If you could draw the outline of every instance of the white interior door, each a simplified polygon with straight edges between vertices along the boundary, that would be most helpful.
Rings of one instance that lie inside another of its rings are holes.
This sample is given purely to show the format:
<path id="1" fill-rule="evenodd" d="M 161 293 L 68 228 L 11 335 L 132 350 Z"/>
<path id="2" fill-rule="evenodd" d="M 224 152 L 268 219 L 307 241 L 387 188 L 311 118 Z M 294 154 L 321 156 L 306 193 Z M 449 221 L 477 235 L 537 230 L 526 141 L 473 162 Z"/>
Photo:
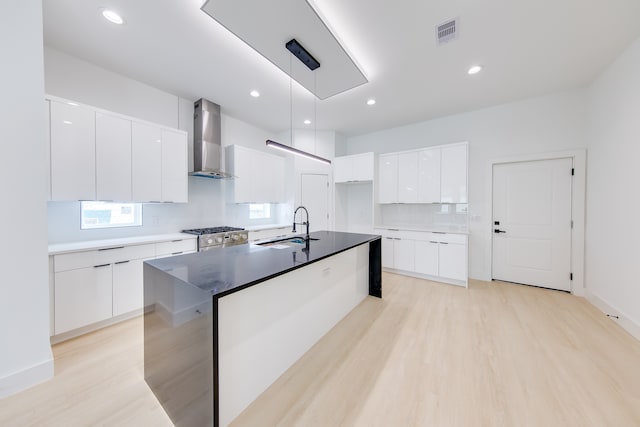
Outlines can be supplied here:
<path id="1" fill-rule="evenodd" d="M 558 159 L 493 165 L 493 236 L 492 279 L 500 280 L 561 290 L 570 291 L 571 245 L 571 213 L 572 159 Z"/>
<path id="2" fill-rule="evenodd" d="M 328 211 L 329 213 L 329 180 L 327 174 L 307 174 L 303 173 L 301 176 L 301 204 L 307 208 L 309 215 L 310 231 L 329 230 Z M 300 222 L 305 220 L 303 212 L 299 211 L 295 221 Z M 304 231 L 304 229 L 298 228 L 299 231 Z"/>

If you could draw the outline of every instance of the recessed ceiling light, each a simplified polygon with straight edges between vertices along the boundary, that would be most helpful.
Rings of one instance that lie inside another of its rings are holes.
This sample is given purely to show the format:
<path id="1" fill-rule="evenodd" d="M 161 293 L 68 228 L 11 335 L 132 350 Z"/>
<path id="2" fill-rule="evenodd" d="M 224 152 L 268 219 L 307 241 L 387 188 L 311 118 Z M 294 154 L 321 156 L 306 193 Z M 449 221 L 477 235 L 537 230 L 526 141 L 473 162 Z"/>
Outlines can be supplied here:
<path id="1" fill-rule="evenodd" d="M 479 65 L 475 65 L 469 68 L 468 73 L 469 75 L 473 75 L 479 73 L 483 68 L 483 67 Z"/>
<path id="2" fill-rule="evenodd" d="M 103 9 L 102 12 L 103 17 L 112 23 L 120 25 L 124 23 L 124 19 L 117 13 L 113 11 L 108 9 Z"/>
<path id="3" fill-rule="evenodd" d="M 251 96 L 255 98 L 259 97 L 260 95 L 260 93 L 256 90 L 252 90 L 250 93 Z"/>
<path id="4" fill-rule="evenodd" d="M 311 123 L 311 121 L 309 119 L 305 119 L 303 123 L 306 125 L 312 124 Z"/>
<path id="5" fill-rule="evenodd" d="M 370 99 L 367 101 L 367 105 L 371 106 L 376 104 L 376 100 L 374 99 Z"/>

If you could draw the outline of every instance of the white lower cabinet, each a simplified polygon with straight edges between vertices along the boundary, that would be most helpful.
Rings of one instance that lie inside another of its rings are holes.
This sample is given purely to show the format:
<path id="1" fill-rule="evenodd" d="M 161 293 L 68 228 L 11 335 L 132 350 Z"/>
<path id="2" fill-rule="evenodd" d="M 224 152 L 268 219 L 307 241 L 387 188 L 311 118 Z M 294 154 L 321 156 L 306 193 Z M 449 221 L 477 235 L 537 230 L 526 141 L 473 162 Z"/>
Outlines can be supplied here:
<path id="1" fill-rule="evenodd" d="M 394 238 L 394 268 L 407 271 L 414 271 L 415 267 L 415 247 L 416 241 L 408 239 Z"/>
<path id="2" fill-rule="evenodd" d="M 394 268 L 394 239 L 391 237 L 382 237 L 382 252 L 381 256 L 382 258 L 381 262 L 383 267 L 388 268 Z"/>
<path id="3" fill-rule="evenodd" d="M 415 263 L 415 271 L 422 274 L 437 276 L 439 275 L 439 243 L 436 241 L 417 241 L 415 246 L 416 250 L 415 255 L 416 262 Z"/>
<path id="4" fill-rule="evenodd" d="M 467 286 L 467 236 L 460 234 L 439 233 L 395 230 L 379 230 L 382 235 L 382 267 L 395 270 L 402 273 L 419 277 L 426 276 L 449 283 Z"/>
<path id="5" fill-rule="evenodd" d="M 59 334 L 93 323 L 105 320 L 112 317 L 112 268 L 111 264 L 93 266 L 76 270 L 64 271 L 55 273 L 55 334 Z"/>
<path id="6" fill-rule="evenodd" d="M 194 252 L 196 251 L 196 238 L 186 238 L 147 244 L 124 245 L 53 255 L 53 266 L 51 273 L 53 277 L 53 335 L 60 335 L 81 328 L 89 327 L 93 324 L 127 314 L 134 314 L 143 307 L 143 262 L 151 259 Z"/>
<path id="7" fill-rule="evenodd" d="M 155 258 L 151 258 L 134 260 L 120 261 L 113 264 L 113 287 L 112 291 L 113 305 L 113 317 L 134 311 L 143 307 L 143 290 L 141 285 L 143 282 L 143 262 Z"/>
<path id="8" fill-rule="evenodd" d="M 467 248 L 465 244 L 451 243 L 441 242 L 443 243 L 439 243 L 439 276 L 445 277 L 453 279 L 467 281 Z"/>

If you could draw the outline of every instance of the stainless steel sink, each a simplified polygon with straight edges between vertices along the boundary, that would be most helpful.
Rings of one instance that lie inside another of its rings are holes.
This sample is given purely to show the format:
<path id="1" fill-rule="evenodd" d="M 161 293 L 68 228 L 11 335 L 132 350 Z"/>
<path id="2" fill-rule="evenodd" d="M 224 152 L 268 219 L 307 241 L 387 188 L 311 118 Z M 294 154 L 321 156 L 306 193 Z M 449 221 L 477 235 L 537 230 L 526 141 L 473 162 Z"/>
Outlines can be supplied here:
<path id="1" fill-rule="evenodd" d="M 287 238 L 258 243 L 259 246 L 267 246 L 280 245 L 284 245 L 292 247 L 305 245 L 307 243 L 303 237 L 287 237 Z M 310 241 L 315 241 L 320 240 L 317 238 L 309 238 Z"/>

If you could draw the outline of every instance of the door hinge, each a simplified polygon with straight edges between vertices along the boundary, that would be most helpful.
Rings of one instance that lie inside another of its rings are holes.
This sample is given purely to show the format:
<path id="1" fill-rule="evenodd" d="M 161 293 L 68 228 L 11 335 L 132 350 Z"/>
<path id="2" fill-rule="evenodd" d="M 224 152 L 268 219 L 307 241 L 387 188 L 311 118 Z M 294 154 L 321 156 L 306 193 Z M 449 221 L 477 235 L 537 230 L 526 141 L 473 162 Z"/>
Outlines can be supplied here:
<path id="1" fill-rule="evenodd" d="M 575 170 L 573 167 L 571 170 L 571 175 L 574 176 L 575 174 Z"/>
<path id="2" fill-rule="evenodd" d="M 575 221 L 571 220 L 571 229 L 575 228 L 574 227 L 574 222 Z"/>
<path id="3" fill-rule="evenodd" d="M 573 279 L 573 273 L 570 273 L 570 281 L 574 280 Z"/>

